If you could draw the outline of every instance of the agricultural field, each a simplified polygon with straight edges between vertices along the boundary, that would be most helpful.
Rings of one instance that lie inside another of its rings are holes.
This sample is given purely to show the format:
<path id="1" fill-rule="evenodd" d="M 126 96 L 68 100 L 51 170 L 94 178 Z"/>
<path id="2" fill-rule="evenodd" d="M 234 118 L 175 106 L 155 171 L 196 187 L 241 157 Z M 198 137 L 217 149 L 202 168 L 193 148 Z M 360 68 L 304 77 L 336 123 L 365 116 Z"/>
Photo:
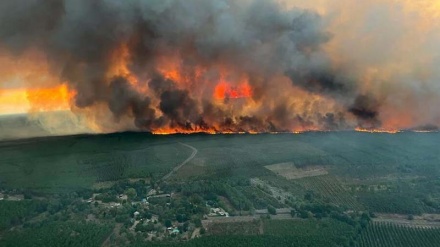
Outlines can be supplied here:
<path id="1" fill-rule="evenodd" d="M 252 221 L 244 222 L 240 222 L 222 223 L 212 224 L 208 229 L 209 233 L 213 235 L 256 235 L 260 234 L 260 229 L 262 225 L 259 220 L 254 220 Z"/>
<path id="2" fill-rule="evenodd" d="M 372 219 L 373 222 L 378 223 L 386 223 L 404 226 L 418 227 L 431 228 L 436 227 L 440 227 L 440 214 L 428 214 L 416 215 L 408 214 L 410 215 L 397 214 L 375 213 L 375 218 Z"/>
<path id="3" fill-rule="evenodd" d="M 313 194 L 320 197 L 316 199 L 325 202 L 330 202 L 343 207 L 350 209 L 362 210 L 363 208 L 362 204 L 359 203 L 353 194 L 345 188 L 343 186 L 338 180 L 339 179 L 329 175 L 324 176 L 318 176 L 300 179 L 294 181 L 302 186 L 307 190 L 313 192 Z"/>
<path id="4" fill-rule="evenodd" d="M 317 242 L 324 240 L 331 246 L 349 246 L 355 235 L 355 231 L 354 227 L 345 223 L 332 219 L 327 219 L 323 220 L 272 220 L 264 222 L 264 234 L 278 236 L 290 236 L 313 239 Z"/>
<path id="5" fill-rule="evenodd" d="M 278 175 L 290 180 L 293 179 L 298 179 L 307 177 L 311 177 L 325 175 L 329 173 L 322 167 L 308 166 L 305 168 L 298 168 L 292 163 L 280 163 L 278 164 L 270 165 L 264 167 L 266 168 Z"/>
<path id="6" fill-rule="evenodd" d="M 244 186 L 240 187 L 236 188 L 241 191 L 245 197 L 249 199 L 255 209 L 265 209 L 269 206 L 272 206 L 276 208 L 281 208 L 286 206 L 282 200 L 277 200 L 276 196 L 273 195 L 253 186 Z"/>
<path id="7" fill-rule="evenodd" d="M 360 236 L 360 240 L 357 247 L 369 247 L 373 246 L 380 247 L 411 247 L 415 246 L 422 247 L 434 247 L 439 246 L 440 240 L 440 228 L 431 228 L 415 227 L 401 226 L 393 224 L 379 223 L 373 223 L 368 226 Z"/>
<path id="8" fill-rule="evenodd" d="M 338 245 L 334 244 L 329 245 L 328 241 L 321 239 L 313 239 L 305 237 L 289 236 L 281 236 L 265 235 L 251 236 L 247 235 L 243 236 L 238 236 L 232 235 L 227 237 L 223 236 L 210 236 L 199 238 L 193 240 L 180 243 L 176 242 L 164 242 L 166 243 L 155 242 L 148 245 L 148 246 L 159 247 L 217 247 L 222 246 L 245 247 L 251 246 L 253 247 L 284 246 L 307 247 L 313 246 L 314 247 L 338 247 Z M 143 247 L 146 245 L 140 242 L 139 244 L 131 245 L 134 247 Z"/>

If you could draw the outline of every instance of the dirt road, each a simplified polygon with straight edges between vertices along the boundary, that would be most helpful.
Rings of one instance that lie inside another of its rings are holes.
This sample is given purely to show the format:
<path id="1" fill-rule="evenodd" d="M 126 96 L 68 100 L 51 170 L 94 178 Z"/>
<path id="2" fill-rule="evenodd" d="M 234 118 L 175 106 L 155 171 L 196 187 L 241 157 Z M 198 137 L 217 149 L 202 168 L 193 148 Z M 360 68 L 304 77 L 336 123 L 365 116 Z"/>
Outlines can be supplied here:
<path id="1" fill-rule="evenodd" d="M 166 180 L 167 179 L 176 172 L 183 166 L 190 161 L 195 157 L 198 151 L 197 149 L 192 146 L 189 145 L 184 143 L 178 143 L 189 148 L 193 150 L 192 154 L 184 161 L 180 164 L 177 166 L 171 171 L 162 178 L 162 180 Z"/>
<path id="2" fill-rule="evenodd" d="M 436 228 L 440 227 L 440 215 L 438 214 L 424 214 L 420 216 L 413 216 L 413 219 L 411 220 L 408 219 L 408 215 L 393 214 L 389 214 L 377 213 L 375 218 L 372 219 L 373 222 L 388 223 L 407 226 L 414 227 L 420 227 L 431 228 L 436 227 Z"/>

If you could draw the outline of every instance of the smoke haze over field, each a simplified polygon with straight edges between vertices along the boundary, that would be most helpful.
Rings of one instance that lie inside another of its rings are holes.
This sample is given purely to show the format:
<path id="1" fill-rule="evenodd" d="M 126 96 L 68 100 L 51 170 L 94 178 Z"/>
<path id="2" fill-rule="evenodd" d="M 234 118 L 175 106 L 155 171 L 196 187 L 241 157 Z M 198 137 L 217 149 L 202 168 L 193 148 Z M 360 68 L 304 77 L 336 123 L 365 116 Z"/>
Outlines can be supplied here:
<path id="1" fill-rule="evenodd" d="M 380 129 L 436 128 L 440 123 L 440 72 L 437 68 L 440 62 L 440 5 L 429 1 L 404 1 L 384 0 L 362 1 L 342 0 L 284 1 L 252 0 L 126 0 L 63 0 L 25 0 L 21 1 L 3 0 L 0 4 L 0 98 L 0 111 L 8 104 L 13 108 L 17 103 L 11 101 L 17 91 L 24 90 L 28 108 L 34 115 L 39 112 L 69 109 L 83 120 L 79 121 L 95 132 L 104 132 L 136 129 L 158 133 L 189 132 L 262 132 L 351 129 L 355 128 Z M 57 123 L 44 121 L 49 126 Z"/>

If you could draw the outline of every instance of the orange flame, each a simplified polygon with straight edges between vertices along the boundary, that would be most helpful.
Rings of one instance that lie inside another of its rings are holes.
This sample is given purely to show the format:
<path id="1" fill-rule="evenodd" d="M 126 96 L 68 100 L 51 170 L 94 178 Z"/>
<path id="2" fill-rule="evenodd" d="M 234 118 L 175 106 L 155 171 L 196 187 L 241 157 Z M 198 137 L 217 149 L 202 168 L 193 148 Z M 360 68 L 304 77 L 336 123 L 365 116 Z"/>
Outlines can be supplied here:
<path id="1" fill-rule="evenodd" d="M 223 104 L 219 100 L 228 99 L 251 98 L 254 92 L 247 75 L 230 67 L 219 64 L 215 65 L 196 65 L 191 69 L 184 67 L 179 56 L 171 56 L 158 59 L 156 69 L 163 77 L 173 81 L 177 87 L 190 91 L 191 97 L 209 96 L 218 101 L 213 103 L 224 110 L 232 112 L 236 111 L 244 115 L 252 116 L 258 103 L 252 100 L 248 100 L 234 108 L 233 104 L 229 105 Z M 30 83 L 39 82 L 30 88 L 8 89 L 0 90 L 0 114 L 13 112 L 14 108 L 18 109 L 22 112 L 69 110 L 72 100 L 76 93 L 65 84 L 61 84 L 55 73 L 50 70 L 48 66 L 44 66 L 44 59 L 35 59 L 31 56 L 22 58 L 26 63 L 21 67 L 8 58 L 0 59 L 0 64 L 8 65 L 6 70 L 1 70 L 0 74 L 11 80 L 16 77 L 21 78 L 25 82 L 24 87 Z M 140 93 L 147 96 L 152 93 L 145 81 L 139 81 L 142 76 L 137 76 L 130 68 L 131 55 L 128 44 L 121 44 L 109 56 L 111 66 L 106 75 L 108 81 L 117 76 L 122 76 Z M 222 127 L 221 123 L 213 123 L 211 119 L 205 119 L 208 123 L 209 128 L 201 128 L 192 126 L 192 130 L 179 127 L 164 126 L 152 130 L 152 133 L 160 135 L 201 133 L 212 134 L 250 134 L 267 133 L 264 127 L 245 126 Z M 386 119 L 382 129 L 356 128 L 358 132 L 397 134 L 412 122 L 413 118 L 403 116 L 399 118 Z M 302 126 L 294 126 L 287 123 L 281 129 L 286 131 L 281 133 L 293 133 L 298 134 L 312 131 L 326 131 L 321 125 L 313 123 Z M 313 112 L 312 104 L 304 104 L 303 100 L 310 97 L 314 97 L 314 102 L 321 102 L 321 96 L 317 95 L 311 96 L 295 88 L 297 97 L 288 98 L 293 102 L 298 99 L 299 104 L 291 104 L 307 110 Z M 158 101 L 152 96 L 152 108 L 157 107 Z M 161 114 L 160 109 L 156 109 L 156 117 Z M 32 61 L 36 61 L 43 61 L 39 64 Z M 11 72 L 9 68 L 16 69 Z M 15 75 L 27 75 L 19 77 Z"/>
<path id="2" fill-rule="evenodd" d="M 215 87 L 214 94 L 214 98 L 217 99 L 221 99 L 230 98 L 234 99 L 241 98 L 247 98 L 252 96 L 252 90 L 249 84 L 246 82 L 235 87 L 230 85 L 229 83 L 222 81 Z"/>
<path id="3" fill-rule="evenodd" d="M 374 133 L 383 133 L 392 134 L 396 134 L 401 132 L 401 130 L 393 129 L 369 129 L 361 128 L 357 127 L 359 128 L 355 128 L 355 131 L 359 132 Z"/>
<path id="4" fill-rule="evenodd" d="M 164 135 L 183 134 L 195 134 L 199 133 L 210 134 L 214 135 L 219 133 L 214 130 L 205 130 L 201 131 L 195 130 L 174 129 L 163 128 L 161 129 L 153 130 L 152 133 L 156 135 Z"/>

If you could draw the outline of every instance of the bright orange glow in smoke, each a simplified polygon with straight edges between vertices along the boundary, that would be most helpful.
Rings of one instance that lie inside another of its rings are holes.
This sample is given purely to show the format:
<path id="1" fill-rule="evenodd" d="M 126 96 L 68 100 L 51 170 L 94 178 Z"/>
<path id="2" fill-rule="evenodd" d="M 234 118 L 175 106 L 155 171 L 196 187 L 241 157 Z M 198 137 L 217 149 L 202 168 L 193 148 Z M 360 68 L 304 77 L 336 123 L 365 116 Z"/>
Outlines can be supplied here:
<path id="1" fill-rule="evenodd" d="M 191 79 L 199 79 L 194 77 L 190 78 L 190 75 L 186 75 L 183 70 L 182 67 L 181 63 L 180 58 L 174 55 L 170 55 L 168 56 L 162 56 L 157 59 L 157 69 L 160 74 L 166 79 L 171 80 L 181 85 L 182 84 L 188 85 L 191 83 Z"/>
<path id="2" fill-rule="evenodd" d="M 131 72 L 128 66 L 128 63 L 130 59 L 130 55 L 129 48 L 127 44 L 121 44 L 118 48 L 114 50 L 110 56 L 110 60 L 112 61 L 111 66 L 107 75 L 108 79 L 110 80 L 115 77 L 120 76 L 126 78 L 129 83 L 135 88 L 140 91 L 144 92 L 146 91 L 146 87 L 141 86 L 137 79 Z"/>
<path id="3" fill-rule="evenodd" d="M 67 85 L 63 84 L 61 85 L 49 88 L 9 89 L 0 90 L 0 109 L 2 114 L 10 114 L 28 112 L 38 112 L 53 111 L 66 110 L 70 109 L 70 102 L 75 95 L 75 92 L 68 89 Z"/>
<path id="4" fill-rule="evenodd" d="M 221 99 L 230 98 L 234 99 L 241 98 L 247 98 L 252 96 L 252 90 L 250 86 L 247 82 L 239 85 L 237 86 L 231 86 L 229 83 L 222 81 L 215 87 L 214 94 L 214 98 L 217 99 Z"/>
<path id="5" fill-rule="evenodd" d="M 0 114 L 13 114 L 30 112 L 68 110 L 70 109 L 70 101 L 75 96 L 75 92 L 68 88 L 67 84 L 63 84 L 59 78 L 58 71 L 52 70 L 44 54 L 35 50 L 30 50 L 17 57 L 7 52 L 0 49 Z M 13 88 L 7 88 L 12 83 L 18 85 Z M 2 89 L 3 83 L 7 86 Z"/>
<path id="6" fill-rule="evenodd" d="M 27 98 L 31 106 L 31 111 L 47 111 L 66 110 L 70 108 L 70 101 L 76 94 L 68 89 L 67 85 L 63 84 L 56 87 L 51 88 L 31 89 L 27 89 L 26 94 L 27 94 Z"/>
<path id="7" fill-rule="evenodd" d="M 168 79 L 179 82 L 180 81 L 182 81 L 182 78 L 179 71 L 176 69 L 172 69 L 170 70 L 163 70 L 163 76 L 167 79 Z"/>
<path id="8" fill-rule="evenodd" d="M 0 90 L 0 114 L 12 114 L 23 113 L 27 112 L 29 108 L 29 104 L 27 100 L 27 98 L 26 91 L 21 89 L 3 89 L 5 90 Z"/>

